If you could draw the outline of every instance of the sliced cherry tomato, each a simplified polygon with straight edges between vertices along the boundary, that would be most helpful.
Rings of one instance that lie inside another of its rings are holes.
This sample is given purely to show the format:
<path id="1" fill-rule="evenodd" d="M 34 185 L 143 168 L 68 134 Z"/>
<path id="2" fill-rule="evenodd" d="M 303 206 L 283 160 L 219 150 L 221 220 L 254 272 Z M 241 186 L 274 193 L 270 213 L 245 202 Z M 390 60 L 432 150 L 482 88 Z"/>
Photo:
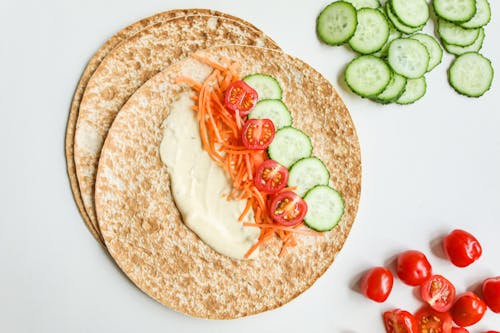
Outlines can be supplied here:
<path id="1" fill-rule="evenodd" d="M 405 283 L 411 286 L 419 286 L 424 282 L 431 276 L 432 272 L 432 268 L 426 257 L 423 253 L 414 250 L 410 250 L 400 254 L 397 260 L 397 274 L 400 279 Z"/>
<path id="2" fill-rule="evenodd" d="M 264 193 L 270 194 L 274 194 L 282 190 L 286 185 L 288 181 L 288 172 L 287 168 L 273 160 L 269 159 L 260 165 L 256 172 L 254 179 L 254 184 L 258 190 Z"/>
<path id="3" fill-rule="evenodd" d="M 410 313 L 406 311 L 398 309 L 393 310 L 385 312 L 383 315 L 384 322 L 387 333 L 418 333 L 417 328 L 417 323 L 415 317 Z"/>
<path id="4" fill-rule="evenodd" d="M 472 292 L 466 292 L 457 299 L 450 312 L 455 323 L 460 326 L 465 327 L 472 325 L 478 322 L 483 317 L 486 310 L 486 305 L 477 295 Z"/>
<path id="5" fill-rule="evenodd" d="M 487 305 L 492 311 L 496 313 L 500 313 L 500 276 L 495 277 L 487 279 L 483 282 L 482 289 L 483 296 L 484 300 Z"/>
<path id="6" fill-rule="evenodd" d="M 451 332 L 454 333 L 468 333 L 470 332 L 466 329 L 462 327 L 453 327 Z"/>
<path id="7" fill-rule="evenodd" d="M 361 286 L 360 284 L 361 291 L 365 296 L 377 302 L 384 302 L 388 297 L 392 289 L 393 285 L 393 276 L 390 271 L 383 267 L 375 267 L 366 273 L 361 281 Z"/>
<path id="8" fill-rule="evenodd" d="M 435 310 L 439 312 L 444 312 L 449 310 L 453 304 L 455 297 L 456 292 L 455 288 L 452 283 L 441 275 L 433 275 L 432 277 L 425 281 L 421 287 L 420 293 L 423 300 L 428 304 Z"/>
<path id="9" fill-rule="evenodd" d="M 302 221 L 307 212 L 307 205 L 305 201 L 295 193 L 291 191 L 286 191 L 279 194 L 271 201 L 270 208 L 270 214 L 274 221 L 278 223 L 285 226 L 292 226 L 296 225 Z"/>
<path id="10" fill-rule="evenodd" d="M 446 254 L 453 264 L 459 267 L 465 267 L 471 264 L 478 259 L 479 259 L 482 253 L 482 249 L 478 240 L 471 234 L 463 230 L 456 229 L 443 239 L 443 247 Z"/>
<path id="11" fill-rule="evenodd" d="M 451 333 L 452 329 L 452 318 L 449 312 L 438 312 L 434 310 L 428 306 L 425 306 L 418 311 L 415 315 L 418 327 L 418 332 L 422 333 L 426 332 L 441 333 Z"/>
<path id="12" fill-rule="evenodd" d="M 239 115 L 243 117 L 249 114 L 256 104 L 258 99 L 258 94 L 256 90 L 255 90 L 243 81 L 239 80 L 231 84 L 228 88 L 225 93 L 225 104 L 226 108 L 230 110 L 235 112 L 239 112 Z"/>
<path id="13" fill-rule="evenodd" d="M 274 138 L 276 130 L 274 125 L 272 121 L 268 119 L 248 119 L 242 129 L 242 142 L 245 147 L 249 149 L 260 150 L 264 150 L 270 145 Z"/>

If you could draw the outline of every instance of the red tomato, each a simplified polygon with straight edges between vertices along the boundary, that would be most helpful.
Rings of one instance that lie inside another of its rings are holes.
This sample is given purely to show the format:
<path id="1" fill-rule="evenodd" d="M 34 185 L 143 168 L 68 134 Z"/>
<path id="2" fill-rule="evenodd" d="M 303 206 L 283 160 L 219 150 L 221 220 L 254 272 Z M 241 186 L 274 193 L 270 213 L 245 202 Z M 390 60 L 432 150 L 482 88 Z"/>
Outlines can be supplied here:
<path id="1" fill-rule="evenodd" d="M 287 168 L 273 160 L 269 159 L 260 165 L 256 172 L 254 179 L 254 183 L 257 189 L 263 193 L 274 194 L 282 190 L 286 186 L 288 179 L 288 172 Z"/>
<path id="2" fill-rule="evenodd" d="M 449 310 L 453 304 L 455 297 L 456 292 L 454 287 L 452 283 L 441 275 L 435 275 L 430 278 L 424 282 L 424 283 L 421 287 L 420 291 L 422 299 L 428 304 L 435 310 L 439 312 L 444 312 Z"/>
<path id="3" fill-rule="evenodd" d="M 383 315 L 384 322 L 387 333 L 417 333 L 417 323 L 414 316 L 408 312 L 400 309 L 396 309 L 394 310 L 385 312 Z"/>
<path id="4" fill-rule="evenodd" d="M 405 283 L 411 286 L 416 286 L 420 285 L 431 276 L 432 272 L 432 268 L 425 255 L 418 251 L 410 250 L 400 254 L 397 260 L 397 274 L 400 279 Z"/>
<path id="5" fill-rule="evenodd" d="M 422 333 L 426 332 L 441 333 L 452 333 L 452 320 L 451 315 L 447 312 L 438 312 L 427 306 L 425 306 L 418 311 L 415 315 L 418 327 L 418 332 Z"/>
<path id="6" fill-rule="evenodd" d="M 455 323 L 460 326 L 466 327 L 474 324 L 481 320 L 486 310 L 486 305 L 478 296 L 471 292 L 466 292 L 457 299 L 450 312 Z"/>
<path id="7" fill-rule="evenodd" d="M 500 276 L 492 278 L 487 279 L 483 282 L 482 289 L 483 297 L 485 302 L 492 311 L 496 313 L 500 313 Z"/>
<path id="8" fill-rule="evenodd" d="M 302 221 L 307 212 L 307 205 L 305 201 L 295 193 L 291 191 L 286 191 L 279 194 L 271 201 L 270 208 L 270 214 L 274 221 L 279 224 L 286 226 L 292 226 L 296 225 Z"/>
<path id="9" fill-rule="evenodd" d="M 453 327 L 451 333 L 468 333 L 470 332 L 466 329 L 462 327 Z"/>
<path id="10" fill-rule="evenodd" d="M 258 93 L 254 89 L 244 82 L 245 81 L 240 80 L 233 83 L 229 86 L 225 93 L 225 107 L 230 110 L 235 112 L 238 111 L 241 117 L 248 115 L 254 107 L 257 102 L 258 98 Z"/>
<path id="11" fill-rule="evenodd" d="M 446 254 L 450 260 L 453 264 L 459 267 L 465 267 L 471 264 L 475 261 L 480 257 L 482 253 L 482 249 L 480 244 L 478 240 L 472 235 L 466 231 L 457 229 L 452 231 L 449 235 L 444 238 L 443 243 L 443 247 Z"/>
<path id="12" fill-rule="evenodd" d="M 360 287 L 363 294 L 368 298 L 373 300 L 377 302 L 384 302 L 388 297 L 392 289 L 393 285 L 393 276 L 390 271 L 383 267 L 375 267 L 366 273 L 361 281 Z"/>
<path id="13" fill-rule="evenodd" d="M 274 138 L 276 130 L 274 125 L 272 121 L 268 119 L 248 119 L 242 129 L 242 142 L 245 147 L 249 149 L 258 150 L 264 150 L 270 145 Z"/>
<path id="14" fill-rule="evenodd" d="M 486 333 L 500 333 L 500 332 L 494 331 L 490 331 L 492 330 L 485 332 Z"/>

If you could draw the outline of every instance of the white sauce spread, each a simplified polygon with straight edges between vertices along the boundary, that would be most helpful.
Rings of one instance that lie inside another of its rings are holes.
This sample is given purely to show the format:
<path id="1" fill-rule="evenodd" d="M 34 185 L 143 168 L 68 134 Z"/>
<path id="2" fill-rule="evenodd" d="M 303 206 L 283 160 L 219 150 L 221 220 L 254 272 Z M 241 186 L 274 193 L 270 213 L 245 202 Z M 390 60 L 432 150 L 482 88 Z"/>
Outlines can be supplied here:
<path id="1" fill-rule="evenodd" d="M 244 259 L 244 255 L 257 240 L 259 235 L 259 228 L 245 227 L 238 219 L 245 207 L 246 202 L 241 200 L 228 201 L 226 197 L 232 189 L 229 178 L 225 171 L 217 165 L 203 149 L 199 132 L 199 124 L 195 113 L 191 108 L 193 104 L 190 93 L 183 93 L 176 102 L 171 105 L 169 114 L 163 124 L 164 135 L 160 148 L 161 159 L 166 166 L 170 177 L 171 189 L 176 205 L 182 216 L 184 223 L 208 245 L 221 254 L 238 259 Z M 253 221 L 253 211 L 249 212 L 244 221 Z"/>

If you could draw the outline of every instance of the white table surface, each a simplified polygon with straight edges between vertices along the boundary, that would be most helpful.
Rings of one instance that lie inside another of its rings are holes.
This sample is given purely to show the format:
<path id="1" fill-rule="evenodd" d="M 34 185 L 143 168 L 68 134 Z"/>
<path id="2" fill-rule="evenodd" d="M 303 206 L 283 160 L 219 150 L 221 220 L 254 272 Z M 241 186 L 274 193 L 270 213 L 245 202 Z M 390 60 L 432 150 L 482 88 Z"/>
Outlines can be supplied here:
<path id="1" fill-rule="evenodd" d="M 401 250 L 415 248 L 427 253 L 435 271 L 448 276 L 461 292 L 490 276 L 500 274 L 500 77 L 496 78 L 490 92 L 480 99 L 470 99 L 457 95 L 447 83 L 446 70 L 453 57 L 445 55 L 443 63 L 428 76 L 428 92 L 422 101 L 410 106 L 381 106 L 352 95 L 340 81 L 339 75 L 353 55 L 346 49 L 321 46 L 315 35 L 315 18 L 328 1 L 215 0 L 211 1 L 63 0 L 1 0 L 0 8 L 0 154 L 0 332 L 267 332 L 272 329 L 284 332 L 309 332 L 358 333 L 383 332 L 381 312 L 394 307 L 416 310 L 419 304 L 412 291 L 398 280 L 388 301 L 381 305 L 370 302 L 352 289 L 361 272 L 372 266 L 386 263 Z M 334 264 L 314 286 L 292 302 L 276 310 L 247 318 L 230 321 L 209 321 L 190 318 L 165 308 L 135 288 L 116 267 L 88 232 L 73 201 L 66 172 L 64 152 L 64 133 L 72 94 L 86 62 L 100 45 L 115 32 L 136 20 L 164 10 L 190 7 L 214 8 L 247 19 L 265 31 L 287 52 L 303 59 L 324 74 L 337 88 L 351 112 L 361 142 L 363 166 L 363 187 L 359 213 L 347 243 Z M 459 270 L 431 250 L 440 236 L 457 227 L 466 228 L 479 238 L 484 248 L 484 257 L 468 268 Z M 500 62 L 500 46 L 498 40 L 500 5 L 492 0 L 493 20 L 487 28 L 483 52 L 497 66 Z M 491 329 L 500 330 L 500 316 L 489 312 L 471 332 L 481 332 Z"/>

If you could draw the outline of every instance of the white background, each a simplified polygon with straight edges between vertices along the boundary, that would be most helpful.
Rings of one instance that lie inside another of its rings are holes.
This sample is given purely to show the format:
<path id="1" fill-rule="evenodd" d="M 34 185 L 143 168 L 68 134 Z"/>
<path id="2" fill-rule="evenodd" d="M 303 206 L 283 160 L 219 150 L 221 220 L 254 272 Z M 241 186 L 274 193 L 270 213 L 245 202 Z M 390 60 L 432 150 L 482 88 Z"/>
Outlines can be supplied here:
<path id="1" fill-rule="evenodd" d="M 500 274 L 500 77 L 496 78 L 490 92 L 480 99 L 469 99 L 458 95 L 447 84 L 446 70 L 453 58 L 446 54 L 443 63 L 428 76 L 428 89 L 425 98 L 412 106 L 381 106 L 354 96 L 345 88 L 340 75 L 353 54 L 343 47 L 333 48 L 320 45 L 315 35 L 315 18 L 328 1 L 219 0 L 215 1 L 49 0 L 0 0 L 0 206 L 0 332 L 7 332 L 230 332 L 321 332 L 358 333 L 383 332 L 381 312 L 396 306 L 415 311 L 420 304 L 412 290 L 398 280 L 388 301 L 382 305 L 371 302 L 352 289 L 361 272 L 372 266 L 387 263 L 401 250 L 416 248 L 427 254 L 436 272 L 446 275 L 456 284 L 458 293 L 472 287 L 487 277 Z M 361 141 L 363 164 L 363 189 L 358 217 L 346 245 L 334 264 L 312 288 L 292 302 L 277 310 L 235 321 L 208 321 L 190 318 L 163 307 L 135 288 L 116 267 L 88 232 L 73 201 L 66 172 L 64 153 L 64 133 L 72 94 L 87 60 L 114 32 L 139 19 L 169 9 L 189 7 L 213 8 L 247 19 L 265 31 L 287 52 L 303 59 L 324 74 L 338 90 L 351 112 Z M 459 270 L 440 257 L 438 238 L 456 227 L 468 229 L 482 241 L 484 256 L 469 268 Z M 500 47 L 498 41 L 500 9 L 496 0 L 492 0 L 493 20 L 487 28 L 483 52 L 500 72 Z M 500 330 L 500 316 L 488 311 L 483 321 L 470 331 L 478 333 L 490 329 Z"/>

